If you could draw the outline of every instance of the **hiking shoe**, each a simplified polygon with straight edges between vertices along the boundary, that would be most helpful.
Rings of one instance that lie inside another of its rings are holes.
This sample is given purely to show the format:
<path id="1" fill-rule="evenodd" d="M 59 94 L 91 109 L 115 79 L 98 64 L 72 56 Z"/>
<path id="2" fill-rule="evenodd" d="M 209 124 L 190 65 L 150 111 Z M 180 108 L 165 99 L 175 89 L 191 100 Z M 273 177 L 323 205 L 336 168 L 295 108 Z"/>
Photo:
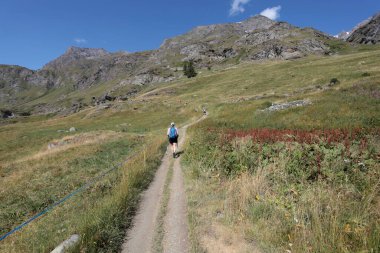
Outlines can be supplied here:
<path id="1" fill-rule="evenodd" d="M 173 153 L 173 158 L 175 158 L 176 157 L 176 153 L 174 151 Z"/>

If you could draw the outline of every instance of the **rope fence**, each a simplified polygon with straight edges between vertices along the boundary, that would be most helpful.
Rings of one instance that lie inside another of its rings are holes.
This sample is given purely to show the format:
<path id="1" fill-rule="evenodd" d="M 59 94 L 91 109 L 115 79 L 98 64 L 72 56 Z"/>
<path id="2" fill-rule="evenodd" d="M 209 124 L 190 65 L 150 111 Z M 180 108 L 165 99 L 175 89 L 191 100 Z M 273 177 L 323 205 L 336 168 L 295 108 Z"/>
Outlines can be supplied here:
<path id="1" fill-rule="evenodd" d="M 54 203 L 50 206 L 44 209 L 44 210 L 30 218 L 10 231 L 6 233 L 0 237 L 0 242 L 5 239 L 9 236 L 25 227 L 26 226 L 33 221 L 49 212 L 59 205 L 65 202 L 71 198 L 75 195 L 85 190 L 104 177 L 111 172 L 121 167 L 121 165 L 137 155 L 137 153 L 135 153 L 126 160 L 122 162 L 121 162 L 92 179 L 88 180 L 84 185 L 67 195 Z"/>

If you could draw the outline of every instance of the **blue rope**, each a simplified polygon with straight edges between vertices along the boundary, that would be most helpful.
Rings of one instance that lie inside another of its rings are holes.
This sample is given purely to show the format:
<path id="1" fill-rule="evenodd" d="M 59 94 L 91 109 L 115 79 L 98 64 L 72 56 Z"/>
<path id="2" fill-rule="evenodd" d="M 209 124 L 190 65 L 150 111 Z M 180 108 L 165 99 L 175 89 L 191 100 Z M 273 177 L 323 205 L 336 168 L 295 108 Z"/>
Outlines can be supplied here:
<path id="1" fill-rule="evenodd" d="M 50 211 L 57 206 L 66 201 L 78 193 L 86 189 L 92 185 L 97 181 L 105 176 L 112 171 L 118 168 L 123 164 L 121 163 L 118 164 L 112 168 L 104 172 L 98 176 L 90 180 L 84 185 L 79 188 L 58 201 L 54 203 L 50 206 L 21 224 L 5 234 L 0 237 L 0 241 L 4 240 L 6 238 L 16 232 L 20 230 L 27 225 L 39 217 L 44 215 L 48 212 Z"/>

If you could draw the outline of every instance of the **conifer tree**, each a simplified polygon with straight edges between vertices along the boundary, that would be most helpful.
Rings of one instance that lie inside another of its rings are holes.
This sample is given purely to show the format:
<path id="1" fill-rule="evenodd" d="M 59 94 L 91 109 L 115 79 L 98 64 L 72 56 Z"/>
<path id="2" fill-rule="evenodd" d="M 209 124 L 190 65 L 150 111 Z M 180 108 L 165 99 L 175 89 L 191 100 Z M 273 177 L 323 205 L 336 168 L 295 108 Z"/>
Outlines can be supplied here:
<path id="1" fill-rule="evenodd" d="M 188 78 L 195 77 L 197 74 L 194 68 L 193 63 L 192 61 L 188 61 L 184 62 L 184 68 L 183 66 L 184 75 L 188 77 Z"/>

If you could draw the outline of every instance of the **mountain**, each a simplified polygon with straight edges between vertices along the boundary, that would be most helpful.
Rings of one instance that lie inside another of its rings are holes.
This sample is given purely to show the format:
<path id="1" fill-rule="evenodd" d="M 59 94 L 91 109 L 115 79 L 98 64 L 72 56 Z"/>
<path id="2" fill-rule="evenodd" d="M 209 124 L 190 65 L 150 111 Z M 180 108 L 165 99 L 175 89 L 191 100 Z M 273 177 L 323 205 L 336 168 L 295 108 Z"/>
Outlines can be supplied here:
<path id="1" fill-rule="evenodd" d="M 334 37 L 345 41 L 351 34 L 351 30 L 350 32 L 344 31 L 343 31 L 338 34 L 334 36 Z"/>
<path id="2" fill-rule="evenodd" d="M 299 28 L 284 22 L 277 22 L 260 15 L 249 18 L 242 22 L 201 26 L 197 27 L 182 35 L 165 40 L 161 46 L 156 50 L 133 53 L 120 52 L 110 53 L 103 49 L 98 49 L 71 47 L 62 55 L 45 65 L 41 70 L 35 71 L 16 66 L 0 66 L 0 106 L 22 110 L 30 110 L 34 113 L 43 113 L 54 112 L 67 113 L 72 112 L 72 105 L 80 103 L 85 106 L 94 100 L 103 100 L 107 96 L 121 97 L 125 98 L 139 90 L 142 85 L 168 82 L 183 76 L 180 70 L 184 61 L 193 61 L 196 69 L 209 68 L 219 65 L 225 66 L 243 61 L 254 61 L 268 59 L 288 60 L 302 57 L 312 54 L 319 54 L 323 55 L 331 53 L 330 44 L 337 44 L 337 39 L 317 30 L 310 28 Z"/>
<path id="3" fill-rule="evenodd" d="M 316 53 L 323 54 L 329 52 L 329 47 L 325 41 L 333 38 L 314 29 L 301 29 L 284 22 L 276 22 L 263 16 L 256 16 L 242 22 L 226 24 L 203 26 L 197 27 L 183 35 L 166 40 L 154 55 L 159 59 L 163 59 L 166 63 L 171 64 L 167 59 L 192 60 L 202 66 L 209 64 L 218 64 L 229 59 L 242 60 L 283 59 L 288 59 L 301 57 L 311 53 Z"/>
<path id="4" fill-rule="evenodd" d="M 11 65 L 0 65 L 0 105 L 8 105 L 8 107 L 17 104 L 22 104 L 29 101 L 31 99 L 36 98 L 42 96 L 52 88 L 54 87 L 56 78 L 55 73 L 48 70 L 33 71 L 23 67 Z"/>
<path id="5" fill-rule="evenodd" d="M 67 51 L 61 56 L 45 65 L 43 69 L 56 69 L 65 66 L 67 66 L 78 61 L 85 60 L 95 59 L 99 59 L 107 56 L 111 54 L 110 53 L 103 49 L 83 48 L 76 47 L 72 46 L 73 47 L 69 47 Z"/>
<path id="6" fill-rule="evenodd" d="M 370 18 L 364 21 L 354 28 L 347 39 L 345 39 L 349 42 L 351 42 L 363 44 L 376 44 L 380 42 L 380 12 L 377 13 L 377 14 Z"/>

